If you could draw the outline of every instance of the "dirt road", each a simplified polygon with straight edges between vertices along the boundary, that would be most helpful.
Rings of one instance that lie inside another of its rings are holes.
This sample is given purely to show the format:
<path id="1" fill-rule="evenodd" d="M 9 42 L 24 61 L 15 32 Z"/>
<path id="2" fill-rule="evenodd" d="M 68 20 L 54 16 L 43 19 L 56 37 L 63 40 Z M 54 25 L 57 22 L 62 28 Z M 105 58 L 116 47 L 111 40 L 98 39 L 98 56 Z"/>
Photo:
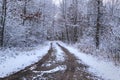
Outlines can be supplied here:
<path id="1" fill-rule="evenodd" d="M 58 61 L 56 60 L 57 50 L 54 46 L 53 48 L 52 42 L 49 50 L 47 54 L 39 61 L 38 62 L 27 67 L 25 69 L 11 75 L 7 77 L 3 78 L 0 79 L 1 80 L 104 80 L 96 76 L 88 71 L 89 66 L 85 65 L 82 61 L 78 59 L 68 50 L 64 47 L 57 43 L 56 45 L 59 46 L 59 47 L 63 52 L 65 60 L 63 61 Z M 63 67 L 63 69 L 59 69 L 61 67 Z M 58 70 L 56 70 L 57 68 L 58 67 Z"/>

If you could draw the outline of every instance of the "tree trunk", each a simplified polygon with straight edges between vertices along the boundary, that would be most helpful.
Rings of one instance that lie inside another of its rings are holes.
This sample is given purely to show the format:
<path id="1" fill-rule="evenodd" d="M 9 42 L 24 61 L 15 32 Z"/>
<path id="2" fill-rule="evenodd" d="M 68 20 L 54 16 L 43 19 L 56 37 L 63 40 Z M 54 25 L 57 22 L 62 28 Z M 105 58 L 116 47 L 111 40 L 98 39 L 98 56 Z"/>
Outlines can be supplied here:
<path id="1" fill-rule="evenodd" d="M 26 12 L 27 0 L 25 0 L 24 4 L 23 15 L 26 15 Z M 23 19 L 23 26 L 25 23 L 25 19 Z"/>
<path id="2" fill-rule="evenodd" d="M 78 31 L 77 28 L 78 30 L 77 26 L 75 26 L 74 31 L 74 43 L 78 41 L 78 33 L 77 35 Z"/>
<path id="3" fill-rule="evenodd" d="M 62 9 L 63 7 L 62 13 L 63 11 L 63 17 L 65 21 L 65 25 L 63 26 L 65 26 L 66 34 L 66 39 L 69 44 L 70 39 L 69 41 L 69 32 L 67 24 L 67 10 L 66 12 L 67 8 L 66 10 L 67 6 L 66 4 L 67 4 L 66 0 L 63 0 L 63 5 Z"/>
<path id="4" fill-rule="evenodd" d="M 3 0 L 2 3 L 2 10 L 1 23 L 1 39 L 0 43 L 2 44 L 0 44 L 3 48 L 4 44 L 4 40 L 5 28 L 6 15 L 6 11 L 7 7 L 6 9 L 7 0 Z"/>
<path id="5" fill-rule="evenodd" d="M 74 31 L 74 43 L 77 42 L 78 37 L 78 33 L 77 35 L 78 32 L 77 30 L 78 28 L 76 27 L 79 27 L 75 25 L 77 25 L 78 15 L 78 0 L 74 0 L 75 11 L 74 16 L 74 26 L 75 24 Z"/>
<path id="6" fill-rule="evenodd" d="M 100 2 L 102 1 L 98 0 L 97 1 L 97 19 L 96 32 L 96 37 L 95 35 L 96 41 L 96 48 L 99 48 L 100 40 L 100 25 L 101 27 L 100 22 L 101 13 L 100 10 Z"/>
<path id="7" fill-rule="evenodd" d="M 69 44 L 69 41 L 70 43 L 69 36 L 68 28 L 65 22 L 66 33 L 66 37 Z"/>

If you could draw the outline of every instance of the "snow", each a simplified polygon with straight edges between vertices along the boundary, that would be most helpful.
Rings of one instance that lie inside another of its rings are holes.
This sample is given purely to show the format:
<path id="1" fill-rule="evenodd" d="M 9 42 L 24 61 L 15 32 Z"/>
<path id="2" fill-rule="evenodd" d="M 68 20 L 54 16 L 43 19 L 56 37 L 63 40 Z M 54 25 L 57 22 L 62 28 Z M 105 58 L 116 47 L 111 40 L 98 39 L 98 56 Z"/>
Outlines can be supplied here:
<path id="1" fill-rule="evenodd" d="M 89 54 L 82 53 L 76 48 L 69 45 L 69 46 L 61 42 L 57 42 L 63 45 L 61 46 L 64 46 L 66 48 L 78 58 L 82 60 L 83 62 L 89 66 L 89 71 L 97 75 L 98 76 L 99 76 L 106 80 L 119 80 L 120 78 L 120 67 L 115 66 L 112 62 L 107 62 L 103 60 L 101 60 L 97 58 L 92 56 L 93 55 L 87 55 Z"/>
<path id="2" fill-rule="evenodd" d="M 40 71 L 44 74 L 45 73 L 54 73 L 58 71 L 61 71 L 66 70 L 66 66 L 64 64 L 63 66 L 59 66 L 53 69 L 46 71 Z"/>
<path id="3" fill-rule="evenodd" d="M 19 71 L 32 64 L 33 64 L 42 58 L 42 56 L 44 56 L 47 52 L 49 49 L 49 42 L 48 44 L 43 46 L 44 45 L 40 46 L 39 46 L 34 49 L 30 51 L 22 51 L 24 52 L 20 51 L 21 52 L 17 51 L 16 51 L 18 55 L 14 55 L 14 57 L 9 57 L 5 59 L 3 60 L 5 61 L 1 61 L 0 66 L 0 78 L 2 78 L 11 74 L 15 72 Z M 9 49 L 7 54 L 12 54 L 15 52 L 11 50 L 11 52 Z"/>
<path id="4" fill-rule="evenodd" d="M 57 44 L 53 42 L 53 48 L 54 46 L 57 52 L 56 53 L 56 61 L 65 61 L 65 56 L 64 52 L 60 49 L 60 46 L 59 48 Z"/>
<path id="5" fill-rule="evenodd" d="M 47 64 L 42 64 L 42 67 L 46 66 L 47 67 L 51 66 L 51 64 L 49 63 L 45 63 Z"/>
<path id="6" fill-rule="evenodd" d="M 60 6 L 60 3 L 63 1 L 61 0 L 52 0 L 53 2 L 56 6 Z"/>
<path id="7" fill-rule="evenodd" d="M 56 59 L 57 61 L 61 61 L 65 60 L 65 56 L 63 51 L 58 47 L 56 43 L 58 43 L 66 48 L 79 59 L 83 61 L 84 63 L 85 64 L 89 66 L 88 71 L 97 76 L 101 77 L 105 80 L 119 80 L 120 78 L 120 67 L 116 66 L 111 62 L 109 62 L 102 60 L 98 59 L 98 58 L 88 54 L 82 53 L 75 47 L 68 45 L 65 44 L 65 43 L 58 41 L 53 41 L 52 44 L 53 42 L 53 47 L 55 48 L 57 52 L 56 53 Z M 25 68 L 25 67 L 30 65 L 36 62 L 42 58 L 42 56 L 44 56 L 47 52 L 49 50 L 50 44 L 52 42 L 48 42 L 48 44 L 43 46 L 36 47 L 36 48 L 29 51 L 17 51 L 7 50 L 5 51 L 9 53 L 7 54 L 12 54 L 14 53 L 18 55 L 13 55 L 13 58 L 12 56 L 8 57 L 2 58 L 0 60 L 4 59 L 4 61 L 0 61 L 0 76 L 1 78 L 11 74 L 15 72 L 19 71 Z M 43 74 L 46 73 L 52 73 L 56 72 L 60 70 L 65 70 L 66 68 L 66 66 L 62 65 L 64 66 L 59 66 L 51 70 L 45 71 L 41 71 L 39 72 Z M 40 76 L 42 75 L 37 75 Z M 2 53 L 1 51 L 0 53 Z M 49 67 L 49 64 L 48 65 Z"/>
<path id="8" fill-rule="evenodd" d="M 53 69 L 46 71 L 32 71 L 36 73 L 42 73 L 38 75 L 37 76 L 37 77 L 34 77 L 33 80 L 36 78 L 39 77 L 42 79 L 39 80 L 43 79 L 41 80 L 44 80 L 43 76 L 45 73 L 49 74 L 50 73 L 54 73 L 58 71 L 62 71 L 66 70 L 66 66 L 65 65 L 59 66 Z M 44 79 L 46 80 L 46 78 Z"/>

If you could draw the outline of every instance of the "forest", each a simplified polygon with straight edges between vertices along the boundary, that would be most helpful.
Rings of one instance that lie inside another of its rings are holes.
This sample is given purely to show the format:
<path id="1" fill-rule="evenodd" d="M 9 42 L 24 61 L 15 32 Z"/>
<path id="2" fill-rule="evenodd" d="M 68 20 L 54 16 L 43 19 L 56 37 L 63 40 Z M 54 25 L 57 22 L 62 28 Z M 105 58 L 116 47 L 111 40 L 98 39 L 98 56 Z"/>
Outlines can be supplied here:
<path id="1" fill-rule="evenodd" d="M 76 43 L 83 48 L 87 48 L 98 49 L 102 51 L 107 51 L 107 53 L 115 53 L 119 55 L 120 47 L 119 45 L 120 41 L 120 31 L 119 33 L 120 27 L 120 23 L 119 25 L 120 19 L 120 7 L 119 5 L 120 1 L 118 0 L 67 0 L 62 0 L 64 1 L 57 0 L 61 2 L 59 4 L 55 4 L 52 0 L 36 0 L 38 1 L 30 0 L 0 0 L 0 43 L 1 47 L 22 47 L 35 46 L 36 44 L 40 44 L 45 41 L 49 41 L 58 40 L 63 41 L 69 43 Z"/>
<path id="2" fill-rule="evenodd" d="M 45 42 L 60 41 L 64 42 L 65 44 L 74 46 L 82 52 L 94 56 L 99 57 L 103 59 L 106 59 L 118 66 L 119 64 L 120 66 L 120 4 L 120 0 L 0 0 L 0 54 L 4 55 L 8 57 L 9 52 L 5 50 L 12 49 L 26 49 L 28 50 L 32 48 L 40 45 L 44 45 Z M 64 52 L 64 49 L 58 43 L 58 47 L 59 45 Z M 80 80 L 78 79 L 70 79 L 73 80 Z M 87 79 L 88 80 L 95 80 L 93 79 Z M 65 80 L 71 80 L 66 78 Z M 57 79 L 60 80 L 64 80 L 62 79 Z M 86 80 L 86 79 L 82 79 L 82 80 Z M 38 79 L 41 80 L 43 79 Z M 114 79 L 109 79 L 112 80 Z"/>

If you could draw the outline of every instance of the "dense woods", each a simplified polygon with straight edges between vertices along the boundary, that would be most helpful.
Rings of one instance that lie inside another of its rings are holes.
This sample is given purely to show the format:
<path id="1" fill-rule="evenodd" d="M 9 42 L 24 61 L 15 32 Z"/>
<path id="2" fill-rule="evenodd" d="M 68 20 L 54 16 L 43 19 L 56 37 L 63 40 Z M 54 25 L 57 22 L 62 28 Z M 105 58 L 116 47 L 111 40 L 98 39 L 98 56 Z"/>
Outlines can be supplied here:
<path id="1" fill-rule="evenodd" d="M 120 34 L 119 29 L 120 31 L 120 4 L 119 6 L 120 1 L 118 0 L 59 0 L 60 4 L 56 5 L 52 0 L 0 0 L 0 46 L 3 47 L 25 47 L 34 46 L 37 44 L 41 44 L 42 42 L 47 41 L 60 40 L 69 43 L 77 43 L 83 47 L 84 48 L 90 48 L 102 50 L 113 53 L 119 53 L 120 49 L 120 44 L 119 46 L 120 40 Z"/>
<path id="2" fill-rule="evenodd" d="M 0 80 L 119 80 L 120 78 L 120 0 L 0 0 Z"/>

